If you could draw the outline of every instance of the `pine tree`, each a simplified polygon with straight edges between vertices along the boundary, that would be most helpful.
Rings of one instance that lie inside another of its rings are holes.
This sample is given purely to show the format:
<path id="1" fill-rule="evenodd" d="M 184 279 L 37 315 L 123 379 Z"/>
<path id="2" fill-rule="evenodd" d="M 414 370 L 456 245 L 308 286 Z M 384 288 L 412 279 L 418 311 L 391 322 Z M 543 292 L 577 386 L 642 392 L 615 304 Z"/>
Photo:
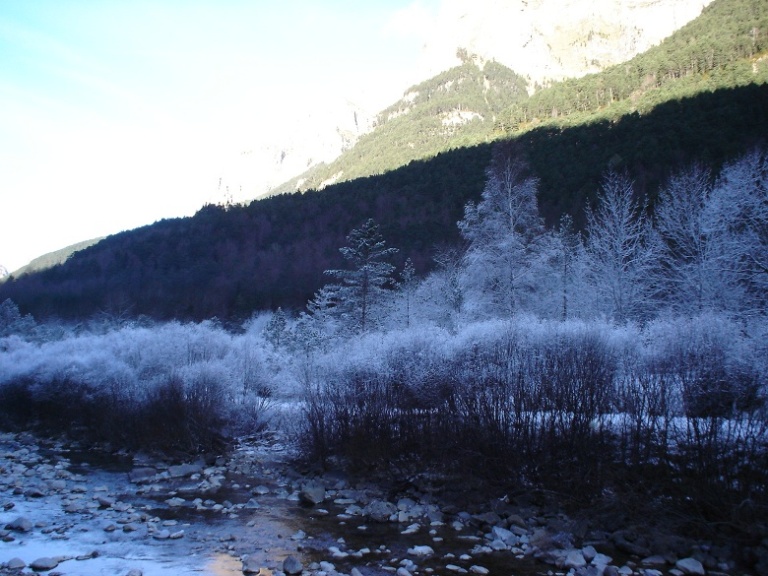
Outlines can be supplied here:
<path id="1" fill-rule="evenodd" d="M 376 319 L 372 311 L 379 297 L 389 288 L 394 287 L 393 274 L 396 267 L 388 261 L 399 251 L 395 248 L 387 247 L 377 223 L 372 219 L 368 219 L 362 226 L 352 231 L 347 237 L 348 245 L 339 249 L 350 267 L 346 269 L 326 270 L 325 273 L 340 280 L 340 284 L 333 286 L 340 313 L 346 317 L 349 326 L 353 331 L 365 332 L 371 329 Z"/>

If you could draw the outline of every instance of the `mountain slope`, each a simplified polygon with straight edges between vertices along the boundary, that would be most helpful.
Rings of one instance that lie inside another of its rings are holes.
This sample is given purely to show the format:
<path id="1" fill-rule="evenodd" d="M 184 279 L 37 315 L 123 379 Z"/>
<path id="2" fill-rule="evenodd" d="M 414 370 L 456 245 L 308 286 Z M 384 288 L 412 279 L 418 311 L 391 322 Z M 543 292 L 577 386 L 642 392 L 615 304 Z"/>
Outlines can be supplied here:
<path id="1" fill-rule="evenodd" d="M 490 141 L 520 133 L 541 126 L 571 126 L 606 119 L 614 120 L 626 114 L 648 112 L 658 104 L 701 92 L 768 81 L 768 4 L 763 0 L 715 0 L 704 9 L 699 17 L 684 26 L 658 45 L 624 63 L 610 67 L 602 72 L 560 82 L 539 90 L 529 97 L 525 89 L 526 79 L 495 61 L 486 62 L 464 50 L 459 51 L 463 64 L 409 89 L 402 99 L 379 115 L 375 128 L 330 164 L 321 164 L 276 189 L 276 193 L 297 190 L 320 189 L 330 183 L 380 173 L 458 146 Z"/>
<path id="2" fill-rule="evenodd" d="M 243 317 L 258 308 L 299 307 L 327 280 L 322 271 L 343 266 L 338 248 L 344 244 L 346 234 L 370 216 L 377 220 L 388 243 L 401 248 L 400 258 L 412 258 L 419 273 L 429 271 L 436 245 L 455 245 L 459 240 L 456 225 L 468 200 L 476 200 L 482 189 L 491 143 L 453 149 L 378 175 L 334 184 L 317 193 L 278 195 L 243 206 L 207 207 L 191 218 L 171 220 L 113 236 L 72 256 L 65 264 L 0 284 L 0 301 L 11 296 L 25 313 L 77 317 L 116 307 L 161 318 Z M 540 208 L 550 224 L 566 211 L 578 220 L 593 200 L 600 178 L 609 167 L 625 169 L 636 182 L 638 193 L 653 197 L 664 178 L 690 161 L 703 161 L 716 171 L 721 164 L 765 140 L 768 129 L 768 85 L 764 81 L 763 40 L 744 43 L 744 29 L 756 39 L 768 38 L 768 24 L 764 24 L 764 6 L 756 0 L 717 0 L 702 16 L 707 27 L 717 27 L 719 14 L 738 24 L 733 42 L 723 42 L 722 65 L 665 76 L 662 83 L 652 82 L 636 98 L 659 98 L 658 105 L 617 116 L 605 112 L 612 107 L 575 108 L 570 114 L 515 129 L 510 134 L 540 180 Z M 477 112 L 478 105 L 497 106 L 493 91 L 487 90 L 484 75 L 489 65 L 466 64 L 419 86 L 418 94 L 391 109 L 381 128 L 360 141 L 367 149 L 356 147 L 344 156 L 351 161 L 344 174 L 352 173 L 354 162 L 360 169 L 411 152 L 412 125 L 433 126 L 430 142 L 440 143 L 447 127 L 442 121 L 458 110 Z M 684 58 L 686 48 L 701 38 L 692 27 L 669 40 L 670 47 L 651 50 L 644 58 Z M 470 141 L 489 128 L 490 121 L 474 119 L 459 126 Z M 520 79 L 502 68 L 498 76 L 507 79 L 518 103 L 531 101 L 519 91 Z M 540 94 L 578 94 L 580 84 L 571 81 L 543 90 Z M 616 70 L 582 80 L 587 83 L 609 83 Z M 678 98 L 693 87 L 708 87 L 688 97 Z M 724 30 L 735 30 L 724 21 Z M 632 71 L 635 61 L 623 69 Z M 484 102 L 479 105 L 466 94 Z"/>
<path id="3" fill-rule="evenodd" d="M 77 318 L 112 309 L 161 318 L 195 319 L 244 317 L 259 309 L 279 307 L 299 309 L 327 279 L 322 271 L 345 266 L 338 250 L 349 231 L 371 216 L 378 221 L 388 244 L 400 248 L 400 260 L 410 257 L 421 275 L 431 268 L 436 245 L 459 245 L 457 224 L 467 200 L 478 200 L 492 149 L 491 143 L 449 151 L 381 175 L 332 185 L 321 192 L 284 194 L 256 201 L 247 206 L 207 207 L 193 217 L 165 221 L 106 238 L 98 244 L 74 254 L 64 265 L 0 283 L 0 301 L 11 297 L 24 313 Z M 538 128 L 516 138 L 540 180 L 540 208 L 551 224 L 564 211 L 580 216 L 592 200 L 603 172 L 617 160 L 636 181 L 638 192 L 652 196 L 671 171 L 700 158 L 714 167 L 746 151 L 768 134 L 768 84 L 714 91 L 660 106 L 646 115 L 630 115 L 618 122 L 607 121 L 569 128 Z"/>
<path id="4" fill-rule="evenodd" d="M 507 68 L 493 61 L 484 62 L 464 53 L 464 63 L 415 86 L 408 90 L 400 100 L 377 115 L 373 131 L 361 136 L 355 145 L 330 164 L 322 164 L 277 188 L 275 193 L 298 190 L 321 189 L 329 184 L 385 172 L 406 164 L 411 161 L 430 157 L 449 149 L 487 141 L 501 113 L 517 102 L 527 97 L 525 80 Z"/>

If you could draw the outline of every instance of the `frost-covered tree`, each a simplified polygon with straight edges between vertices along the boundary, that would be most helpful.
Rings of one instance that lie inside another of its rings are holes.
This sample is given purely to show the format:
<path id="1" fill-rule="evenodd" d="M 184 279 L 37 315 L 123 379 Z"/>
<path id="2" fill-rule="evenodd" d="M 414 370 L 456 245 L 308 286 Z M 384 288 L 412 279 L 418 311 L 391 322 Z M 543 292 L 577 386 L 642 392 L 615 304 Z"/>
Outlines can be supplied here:
<path id="1" fill-rule="evenodd" d="M 509 147 L 497 147 L 487 172 L 487 180 L 479 203 L 469 202 L 465 208 L 464 219 L 458 223 L 462 235 L 469 243 L 465 258 L 463 282 L 469 295 L 468 309 L 475 308 L 477 313 L 508 316 L 520 311 L 536 289 L 538 269 L 546 252 L 544 226 L 538 210 L 537 195 L 537 179 L 530 175 L 526 164 Z"/>
<path id="2" fill-rule="evenodd" d="M 764 312 L 768 301 L 768 152 L 763 149 L 755 149 L 741 158 L 725 166 L 711 193 L 704 216 L 708 226 L 719 231 L 712 238 L 713 248 L 716 252 L 716 264 L 721 274 L 729 276 L 743 291 L 740 297 L 738 308 L 747 313 Z"/>
<path id="3" fill-rule="evenodd" d="M 16 303 L 9 299 L 7 299 L 0 304 L 0 338 L 14 334 L 21 336 L 29 334 L 35 328 L 35 321 L 31 315 L 22 315 Z"/>
<path id="4" fill-rule="evenodd" d="M 339 249 L 349 266 L 347 269 L 327 270 L 326 274 L 338 279 L 341 283 L 328 288 L 335 292 L 336 311 L 344 317 L 348 327 L 357 332 L 365 332 L 373 327 L 377 320 L 373 311 L 377 301 L 387 288 L 393 287 L 393 274 L 396 267 L 389 261 L 399 250 L 388 246 L 380 233 L 379 225 L 372 219 L 368 219 L 362 226 L 353 230 L 347 237 L 348 245 Z"/>
<path id="5" fill-rule="evenodd" d="M 644 207 L 635 202 L 632 182 L 627 175 L 610 172 L 605 177 L 599 196 L 599 204 L 596 211 L 589 211 L 587 215 L 587 229 L 588 235 L 587 252 L 593 289 L 597 298 L 597 308 L 614 320 L 621 323 L 643 317 L 650 311 L 655 295 L 654 275 L 658 258 L 658 244 L 655 240 L 655 236 L 644 214 Z"/>
<path id="6" fill-rule="evenodd" d="M 583 293 L 583 276 L 584 246 L 580 235 L 575 229 L 572 217 L 566 214 L 561 217 L 557 232 L 553 238 L 553 257 L 555 266 L 557 282 L 557 289 L 552 291 L 561 299 L 560 317 L 563 321 L 578 315 L 577 310 L 582 307 L 575 304 Z"/>
<path id="7" fill-rule="evenodd" d="M 400 275 L 400 279 L 398 286 L 402 295 L 402 302 L 404 310 L 405 322 L 406 328 L 410 328 L 414 295 L 418 285 L 415 268 L 411 259 L 408 258 Z"/>
<path id="8" fill-rule="evenodd" d="M 655 224 L 660 240 L 660 258 L 659 279 L 663 298 L 673 311 L 689 314 L 696 314 L 708 309 L 720 307 L 724 301 L 723 292 L 727 284 L 714 261 L 716 257 L 712 241 L 713 235 L 719 233 L 705 217 L 705 211 L 712 187 L 710 171 L 700 165 L 694 165 L 669 178 L 669 182 L 661 189 L 655 212 Z"/>
<path id="9" fill-rule="evenodd" d="M 263 334 L 265 339 L 272 344 L 276 349 L 286 344 L 286 340 L 289 332 L 288 329 L 288 319 L 286 314 L 280 306 L 269 320 L 264 328 Z"/>

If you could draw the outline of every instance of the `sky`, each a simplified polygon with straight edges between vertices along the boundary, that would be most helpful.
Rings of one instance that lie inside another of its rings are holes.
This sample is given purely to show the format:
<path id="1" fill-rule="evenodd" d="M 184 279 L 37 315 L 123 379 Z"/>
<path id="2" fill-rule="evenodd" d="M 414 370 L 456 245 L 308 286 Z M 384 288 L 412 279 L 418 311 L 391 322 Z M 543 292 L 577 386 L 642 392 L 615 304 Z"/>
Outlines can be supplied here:
<path id="1" fill-rule="evenodd" d="M 166 218 L 191 215 L 214 196 L 221 170 L 231 156 L 294 128 L 289 111 L 309 110 L 333 99 L 348 99 L 375 113 L 398 99 L 406 88 L 419 80 L 419 54 L 438 8 L 439 0 L 285 0 L 278 2 L 262 0 L 0 0 L 0 264 L 12 272 L 36 257 L 80 241 L 142 226 Z"/>

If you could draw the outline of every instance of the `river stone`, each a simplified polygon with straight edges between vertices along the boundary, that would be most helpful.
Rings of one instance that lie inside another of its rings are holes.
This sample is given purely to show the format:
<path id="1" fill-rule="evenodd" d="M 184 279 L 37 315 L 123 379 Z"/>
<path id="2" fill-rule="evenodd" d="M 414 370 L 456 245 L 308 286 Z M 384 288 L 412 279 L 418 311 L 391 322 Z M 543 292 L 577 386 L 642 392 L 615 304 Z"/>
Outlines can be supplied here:
<path id="1" fill-rule="evenodd" d="M 198 474 L 202 473 L 203 469 L 202 465 L 198 464 L 181 464 L 183 465 L 171 466 L 168 469 L 168 473 L 171 478 L 181 478 L 191 476 L 194 474 Z"/>
<path id="2" fill-rule="evenodd" d="M 300 500 L 305 503 L 313 506 L 321 503 L 326 499 L 325 488 L 321 485 L 309 483 L 303 486 L 303 487 L 299 495 Z"/>
<path id="3" fill-rule="evenodd" d="M 143 576 L 143 574 L 142 570 L 138 569 L 132 569 L 125 575 L 128 576 Z"/>
<path id="4" fill-rule="evenodd" d="M 483 525 L 494 526 L 501 524 L 502 521 L 500 516 L 494 512 L 491 511 L 480 514 L 476 514 L 472 516 L 472 520 L 476 525 L 483 526 Z"/>
<path id="5" fill-rule="evenodd" d="M 13 570 L 20 570 L 26 567 L 26 563 L 21 559 L 16 557 L 9 560 L 6 564 L 6 568 Z"/>
<path id="6" fill-rule="evenodd" d="M 569 569 L 573 569 L 577 570 L 586 566 L 587 563 L 581 550 L 570 550 L 567 554 L 564 561 L 564 567 Z"/>
<path id="7" fill-rule="evenodd" d="M 653 568 L 658 568 L 663 567 L 667 564 L 666 560 L 663 556 L 659 555 L 653 555 L 645 558 L 641 560 L 641 565 L 646 567 Z"/>
<path id="8" fill-rule="evenodd" d="M 59 563 L 56 559 L 49 557 L 42 557 L 37 559 L 30 564 L 30 568 L 36 571 L 48 571 L 53 569 L 57 567 Z"/>
<path id="9" fill-rule="evenodd" d="M 303 566 L 301 562 L 293 555 L 289 555 L 283 562 L 283 571 L 290 576 L 299 574 L 303 571 Z"/>
<path id="10" fill-rule="evenodd" d="M 407 552 L 409 555 L 418 556 L 429 556 L 434 554 L 434 549 L 427 545 L 417 545 L 408 549 Z"/>
<path id="11" fill-rule="evenodd" d="M 518 539 L 513 532 L 509 530 L 499 526 L 494 526 L 491 532 L 495 540 L 501 540 L 505 544 L 509 546 L 513 546 L 518 543 Z"/>
<path id="12" fill-rule="evenodd" d="M 133 469 L 129 474 L 129 478 L 130 482 L 135 483 L 140 483 L 145 482 L 154 477 L 157 473 L 156 469 L 151 467 L 139 467 Z"/>
<path id="13" fill-rule="evenodd" d="M 477 565 L 472 565 L 469 569 L 470 573 L 477 574 L 481 576 L 485 576 L 489 574 L 489 569 L 485 567 Z"/>
<path id="14" fill-rule="evenodd" d="M 584 547 L 581 551 L 584 558 L 587 563 L 591 563 L 596 556 L 597 556 L 597 552 L 594 546 L 589 545 Z"/>
<path id="15" fill-rule="evenodd" d="M 245 574 L 257 574 L 261 571 L 261 567 L 258 562 L 256 558 L 247 555 L 242 558 L 242 572 Z"/>
<path id="16" fill-rule="evenodd" d="M 701 562 L 693 558 L 689 557 L 676 561 L 676 567 L 684 573 L 687 574 L 697 576 L 704 576 L 706 572 Z"/>
<path id="17" fill-rule="evenodd" d="M 396 506 L 391 502 L 379 500 L 374 500 L 363 508 L 363 515 L 377 522 L 387 522 L 391 516 L 397 512 Z"/>
<path id="18" fill-rule="evenodd" d="M 20 532 L 31 532 L 34 526 L 31 521 L 24 517 L 18 517 L 10 523 L 6 525 L 6 529 L 15 531 Z"/>

